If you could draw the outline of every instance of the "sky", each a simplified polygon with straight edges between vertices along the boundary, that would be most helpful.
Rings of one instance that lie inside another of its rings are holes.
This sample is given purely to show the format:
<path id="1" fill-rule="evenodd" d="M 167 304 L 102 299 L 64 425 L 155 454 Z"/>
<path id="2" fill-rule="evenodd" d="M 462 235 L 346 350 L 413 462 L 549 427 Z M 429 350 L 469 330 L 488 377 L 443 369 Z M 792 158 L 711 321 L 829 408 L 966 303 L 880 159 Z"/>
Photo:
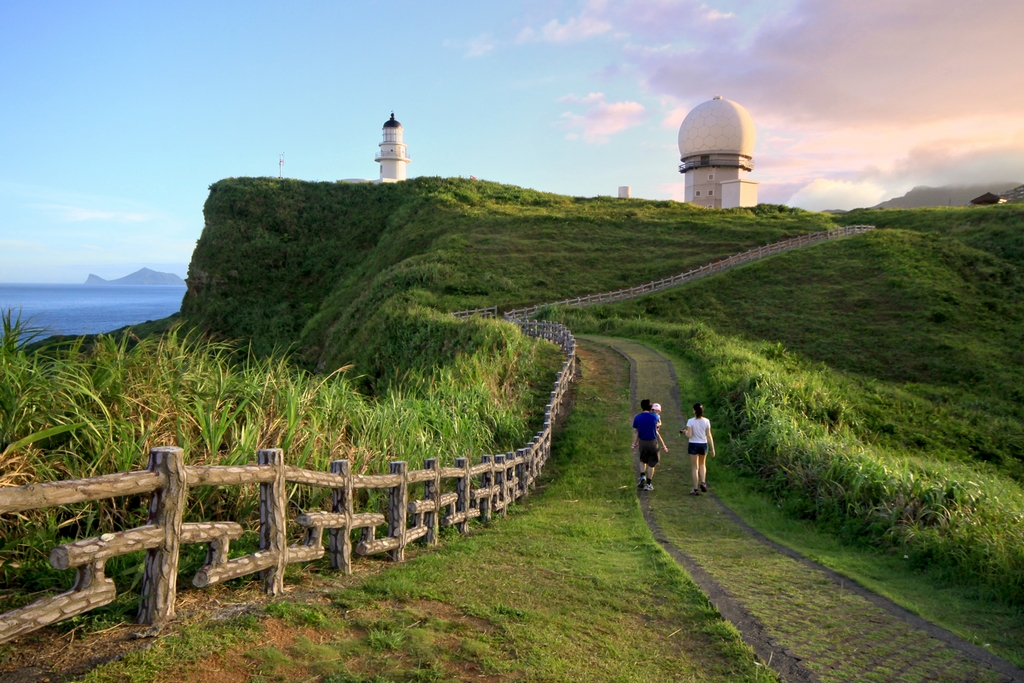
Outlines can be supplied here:
<path id="1" fill-rule="evenodd" d="M 469 176 L 578 196 L 612 195 L 628 184 L 637 198 L 682 199 L 677 132 L 688 110 L 718 94 L 748 109 L 757 127 L 754 173 L 760 200 L 819 210 L 869 206 L 922 185 L 1024 181 L 1024 70 L 1019 69 L 1024 3 L 1019 0 L 624 0 L 464 2 L 324 2 L 23 2 L 0 0 L 0 282 L 83 282 L 89 272 L 114 279 L 144 266 L 183 275 L 203 225 L 202 209 L 210 184 L 226 177 L 278 175 L 281 153 L 287 177 L 319 181 L 378 176 L 374 159 L 383 123 L 393 111 L 403 125 L 410 158 L 409 175 Z"/>

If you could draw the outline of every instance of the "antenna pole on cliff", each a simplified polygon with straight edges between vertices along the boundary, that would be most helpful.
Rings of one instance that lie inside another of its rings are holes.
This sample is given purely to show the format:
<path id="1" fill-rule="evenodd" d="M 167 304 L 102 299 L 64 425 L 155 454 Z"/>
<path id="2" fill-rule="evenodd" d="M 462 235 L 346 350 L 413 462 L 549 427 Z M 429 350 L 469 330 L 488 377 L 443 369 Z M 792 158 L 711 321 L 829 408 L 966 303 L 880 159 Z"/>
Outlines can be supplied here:
<path id="1" fill-rule="evenodd" d="M 284 153 L 279 154 L 279 178 L 283 178 L 283 167 L 285 162 L 284 161 Z"/>

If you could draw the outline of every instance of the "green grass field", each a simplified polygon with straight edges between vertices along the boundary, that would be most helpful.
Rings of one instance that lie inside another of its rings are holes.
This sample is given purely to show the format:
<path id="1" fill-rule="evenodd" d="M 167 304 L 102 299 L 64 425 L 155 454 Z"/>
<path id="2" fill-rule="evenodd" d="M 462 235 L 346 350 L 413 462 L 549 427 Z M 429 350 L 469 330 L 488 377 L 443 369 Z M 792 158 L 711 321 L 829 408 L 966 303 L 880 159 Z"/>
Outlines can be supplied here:
<path id="1" fill-rule="evenodd" d="M 699 365 L 664 348 L 656 349 L 623 339 L 601 339 L 632 358 L 636 365 L 636 395 L 663 401 L 665 429 L 661 430 L 670 450 L 657 472 L 655 491 L 645 497 L 664 537 L 694 558 L 771 631 L 773 638 L 802 658 L 804 665 L 824 680 L 974 680 L 982 677 L 973 663 L 911 625 L 846 588 L 853 584 L 849 581 L 838 582 L 756 540 L 734 522 L 712 497 L 690 497 L 690 469 L 684 442 L 673 429 L 684 415 L 676 412 L 676 396 L 671 391 L 674 375 L 682 411 L 687 412 L 692 402 L 708 400 L 707 378 Z M 795 519 L 770 497 L 764 496 L 738 466 L 729 465 L 737 460 L 729 422 L 710 412 L 719 457 L 708 459 L 708 480 L 716 496 L 766 536 L 892 600 L 969 641 L 1019 665 L 1024 663 L 1024 610 L 995 599 L 972 585 L 949 580 L 948 574 L 911 563 L 904 553 L 862 543 L 845 543 L 809 520 Z"/>
<path id="2" fill-rule="evenodd" d="M 511 307 L 616 288 L 676 273 L 747 248 L 832 227 L 828 216 L 776 207 L 710 212 L 677 202 L 567 197 L 483 181 L 423 177 L 397 184 L 359 185 L 256 178 L 227 179 L 213 185 L 205 207 L 206 224 L 190 265 L 190 287 L 181 311 L 188 320 L 214 333 L 249 340 L 259 355 L 281 346 L 297 345 L 301 360 L 326 371 L 350 362 L 377 377 L 384 372 L 367 348 L 384 346 L 396 356 L 436 324 L 423 316 L 422 307 L 447 311 L 495 305 Z M 416 357 L 424 364 L 444 363 L 460 345 Z"/>
<path id="3" fill-rule="evenodd" d="M 348 458 L 355 472 L 381 473 L 398 454 L 415 468 L 429 457 L 450 464 L 459 455 L 509 451 L 523 446 L 541 426 L 553 379 L 564 358 L 556 345 L 522 336 L 512 323 L 478 320 L 453 325 L 481 342 L 474 352 L 463 353 L 451 364 L 434 372 L 410 369 L 376 397 L 367 397 L 345 372 L 320 377 L 295 367 L 286 356 L 256 357 L 231 343 L 213 341 L 176 329 L 138 341 L 126 336 L 96 336 L 86 346 L 81 339 L 29 350 L 23 344 L 33 333 L 4 315 L 5 333 L 0 349 L 0 487 L 81 478 L 145 468 L 150 447 L 166 445 L 182 446 L 187 464 L 251 464 L 260 448 L 283 447 L 289 464 L 327 472 L 331 459 Z M 52 570 L 47 559 L 53 545 L 145 524 L 149 498 L 136 496 L 0 517 L 0 612 L 33 600 L 35 591 L 70 587 L 75 573 Z M 191 492 L 187 521 L 234 520 L 250 527 L 258 522 L 256 487 L 201 487 Z M 108 561 L 107 572 L 126 593 L 114 606 L 90 614 L 100 620 L 132 612 L 143 554 L 135 553 Z M 324 492 L 308 488 L 292 497 L 299 509 L 324 506 Z"/>
<path id="4" fill-rule="evenodd" d="M 628 365 L 608 350 L 584 351 L 583 382 L 578 386 L 576 407 L 555 443 L 553 457 L 538 492 L 489 527 L 476 527 L 469 537 L 448 536 L 440 549 L 416 554 L 404 564 L 358 577 L 343 588 L 328 575 L 307 581 L 300 591 L 307 597 L 271 603 L 264 611 L 271 619 L 242 618 L 222 625 L 198 617 L 148 650 L 91 672 L 87 682 L 202 681 L 212 671 L 236 681 L 316 680 L 325 683 L 478 680 L 659 682 L 664 681 L 741 681 L 768 683 L 776 677 L 761 664 L 673 560 L 657 545 L 644 524 L 634 491 L 628 433 Z"/>
<path id="5" fill-rule="evenodd" d="M 660 293 L 640 302 L 554 312 L 577 331 L 647 339 L 694 361 L 707 375 L 712 401 L 735 435 L 735 463 L 761 482 L 759 487 L 793 516 L 817 520 L 823 528 L 851 541 L 869 542 L 907 554 L 914 566 L 942 571 L 1012 604 L 1024 602 L 1024 530 L 1019 522 L 1024 496 L 1016 477 L 1016 459 L 998 466 L 978 457 L 969 449 L 956 450 L 956 439 L 942 443 L 943 428 L 934 429 L 934 439 L 943 446 L 933 453 L 922 443 L 900 444 L 900 431 L 918 429 L 937 413 L 955 419 L 964 406 L 951 406 L 917 395 L 908 387 L 838 371 L 772 341 L 753 341 L 718 333 L 697 317 L 686 322 L 663 322 L 664 316 L 638 315 L 635 310 L 650 301 L 654 307 L 680 293 Z M 989 413 L 980 405 L 973 415 L 979 435 L 997 439 L 999 424 L 1020 428 L 1014 417 Z M 747 276 L 743 267 L 701 282 L 699 287 L 714 288 L 718 282 Z M 822 262 L 820 245 L 799 253 L 816 265 Z M 883 431 L 876 427 L 878 414 L 887 420 Z"/>
<path id="6" fill-rule="evenodd" d="M 840 218 L 771 206 L 725 211 L 703 210 L 671 202 L 566 197 L 480 181 L 428 178 L 390 185 L 351 185 L 258 178 L 214 183 L 205 208 L 206 225 L 192 261 L 182 329 L 197 329 L 253 352 L 221 351 L 225 364 L 164 354 L 168 336 L 137 344 L 127 336 L 25 350 L 6 344 L 0 410 L 1 479 L 8 484 L 43 475 L 111 471 L 135 465 L 154 435 L 188 439 L 196 457 L 236 458 L 262 444 L 285 443 L 300 456 L 326 461 L 336 450 L 395 451 L 437 432 L 447 453 L 515 440 L 528 431 L 550 381 L 541 377 L 551 361 L 501 323 L 455 320 L 444 311 L 496 304 L 505 308 L 636 285 L 786 237 L 853 223 L 878 224 L 874 233 L 796 250 L 667 292 L 612 306 L 548 313 L 580 331 L 637 337 L 669 350 L 705 372 L 713 407 L 731 429 L 735 463 L 750 497 L 844 546 L 907 556 L 909 567 L 1015 611 L 1024 603 L 1024 354 L 1024 207 L 853 212 Z M 0 552 L 5 583 L 23 575 L 26 564 L 9 561 L 30 551 L 42 567 L 44 546 L 81 524 L 106 526 L 138 514 L 97 516 L 82 508 L 42 525 L 38 539 L 6 538 Z M 319 396 L 320 376 L 351 363 L 349 385 Z M 406 627 L 406 615 L 384 630 L 367 652 L 388 651 L 387 634 Z M 558 486 L 583 487 L 582 471 L 564 468 Z M 267 675 L 292 654 L 267 652 Z M 607 651 L 608 665 L 626 671 L 626 661 Z M 358 415 L 340 428 L 329 414 Z M 494 655 L 498 672 L 509 661 L 507 652 Z M 277 426 L 267 434 L 254 427 L 268 420 Z M 531 670 L 555 677 L 550 663 Z M 355 624 L 357 641 L 371 632 Z M 392 425 L 413 425 L 396 436 Z"/>
<path id="7" fill-rule="evenodd" d="M 777 345 L 765 353 L 798 365 L 824 364 L 843 387 L 843 400 L 857 415 L 853 427 L 862 438 L 884 447 L 915 452 L 927 457 L 983 463 L 1020 481 L 1024 474 L 1024 334 L 1024 283 L 1014 265 L 952 239 L 899 230 L 880 231 L 790 252 L 682 288 L 589 312 L 587 316 L 637 318 L 670 324 L 700 320 L 716 330 L 754 342 L 769 342 Z"/>

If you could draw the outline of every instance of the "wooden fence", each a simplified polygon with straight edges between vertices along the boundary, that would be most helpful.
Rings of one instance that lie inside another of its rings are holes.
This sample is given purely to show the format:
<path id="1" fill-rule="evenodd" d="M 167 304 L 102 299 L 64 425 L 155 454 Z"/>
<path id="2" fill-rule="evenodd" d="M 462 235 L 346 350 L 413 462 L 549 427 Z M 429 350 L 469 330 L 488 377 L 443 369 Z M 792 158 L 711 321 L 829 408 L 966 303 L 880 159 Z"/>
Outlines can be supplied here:
<path id="1" fill-rule="evenodd" d="M 458 311 L 451 314 L 461 319 L 469 318 L 475 315 L 478 316 L 490 318 L 496 318 L 498 315 L 498 306 L 493 306 L 491 307 L 481 308 Z"/>
<path id="2" fill-rule="evenodd" d="M 689 282 L 753 261 L 788 250 L 805 246 L 827 240 L 858 234 L 875 229 L 875 226 L 861 225 L 853 225 L 799 236 L 743 252 L 677 275 L 633 287 L 621 289 L 616 291 L 565 299 L 560 301 L 505 311 L 504 318 L 511 320 L 528 319 L 536 315 L 541 308 L 559 306 L 570 306 L 577 307 L 616 302 L 635 298 Z M 489 316 L 492 309 L 497 316 L 497 309 L 494 307 L 453 313 L 458 317 L 468 317 L 475 314 Z"/>
<path id="3" fill-rule="evenodd" d="M 575 341 L 568 329 L 556 323 L 526 321 L 518 322 L 525 334 L 557 343 L 566 355 L 545 410 L 543 427 L 525 447 L 505 454 L 483 455 L 475 465 L 467 458 L 456 458 L 453 466 L 444 467 L 435 459 L 425 460 L 423 469 L 409 470 L 407 462 L 392 461 L 386 474 L 353 474 L 347 460 L 332 461 L 329 473 L 286 465 L 282 449 L 260 450 L 255 464 L 240 466 L 185 466 L 181 447 L 152 448 L 147 469 L 73 480 L 0 488 L 0 513 L 12 513 L 117 497 L 147 494 L 151 495 L 147 525 L 57 546 L 49 555 L 53 568 L 78 570 L 72 589 L 0 615 L 0 643 L 115 600 L 115 583 L 103 573 L 108 558 L 145 549 L 146 555 L 138 615 L 139 623 L 156 624 L 174 618 L 180 545 L 206 543 L 206 562 L 191 580 L 199 588 L 258 572 L 267 595 L 281 594 L 285 565 L 319 559 L 327 552 L 332 568 L 350 573 L 353 551 L 359 555 L 386 554 L 391 561 L 402 562 L 406 546 L 415 541 L 430 545 L 438 542 L 438 527 L 451 526 L 466 534 L 470 519 L 490 520 L 493 515 L 504 515 L 510 503 L 528 495 L 549 456 L 553 425 L 563 409 L 563 397 L 576 374 Z M 259 483 L 259 551 L 229 560 L 229 543 L 243 535 L 242 525 L 233 521 L 182 523 L 189 489 L 198 486 L 233 486 Z M 302 541 L 289 544 L 288 488 L 291 483 L 332 490 L 331 511 L 304 511 L 290 521 L 304 530 Z M 386 489 L 388 504 L 385 512 L 356 511 L 357 490 Z M 353 531 L 358 530 L 360 539 L 353 545 Z M 379 527 L 387 530 L 378 538 Z"/>

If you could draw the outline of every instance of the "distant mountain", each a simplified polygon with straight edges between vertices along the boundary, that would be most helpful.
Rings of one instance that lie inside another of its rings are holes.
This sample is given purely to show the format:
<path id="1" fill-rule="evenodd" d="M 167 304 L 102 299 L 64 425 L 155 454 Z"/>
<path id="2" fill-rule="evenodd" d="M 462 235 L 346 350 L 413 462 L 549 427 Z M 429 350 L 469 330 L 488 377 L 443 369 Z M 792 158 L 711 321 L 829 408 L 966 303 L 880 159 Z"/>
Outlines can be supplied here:
<path id="1" fill-rule="evenodd" d="M 112 280 L 107 280 L 90 273 L 84 284 L 89 285 L 174 285 L 185 286 L 184 280 L 173 273 L 158 272 L 147 268 L 143 268 L 124 277 Z"/>
<path id="2" fill-rule="evenodd" d="M 1021 182 L 998 182 L 982 185 L 929 187 L 925 186 L 915 187 L 903 196 L 887 200 L 871 208 L 885 209 L 890 208 L 915 208 L 945 206 L 965 206 L 972 199 L 988 192 L 998 194 L 1006 192 L 1019 186 Z"/>
<path id="3" fill-rule="evenodd" d="M 1009 203 L 1024 203 L 1024 184 L 1009 191 L 1001 193 L 1000 194 L 1007 199 Z"/>

